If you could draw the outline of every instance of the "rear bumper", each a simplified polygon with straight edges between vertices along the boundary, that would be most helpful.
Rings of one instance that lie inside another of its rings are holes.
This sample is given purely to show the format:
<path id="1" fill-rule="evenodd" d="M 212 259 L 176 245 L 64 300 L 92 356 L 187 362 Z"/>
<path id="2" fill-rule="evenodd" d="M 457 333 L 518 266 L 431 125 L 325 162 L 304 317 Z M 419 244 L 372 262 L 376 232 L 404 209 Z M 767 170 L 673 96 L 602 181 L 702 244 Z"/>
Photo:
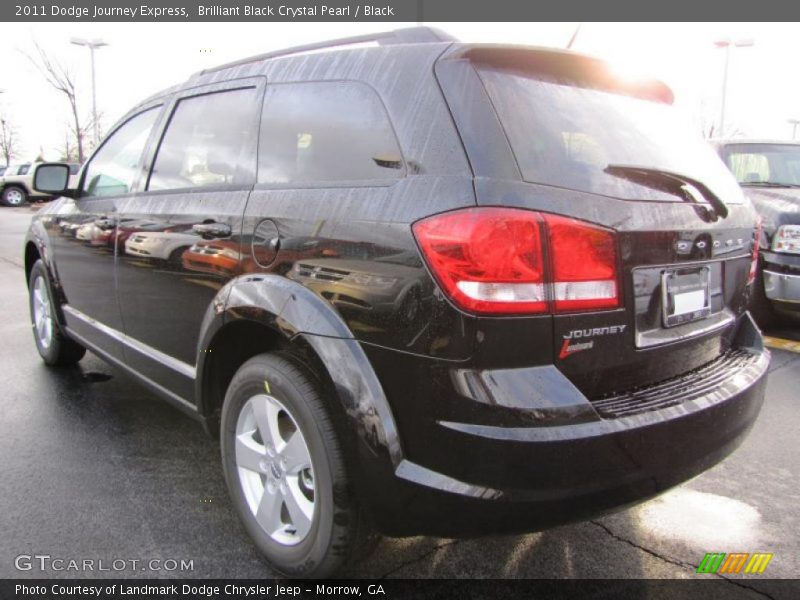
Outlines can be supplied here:
<path id="1" fill-rule="evenodd" d="M 623 508 L 658 494 L 706 470 L 727 456 L 743 441 L 757 417 L 763 401 L 769 357 L 749 316 L 743 317 L 737 337 L 741 361 L 726 375 L 718 370 L 673 387 L 671 400 L 655 408 L 619 417 L 602 416 L 584 396 L 579 404 L 576 391 L 565 378 L 560 401 L 564 418 L 555 417 L 556 411 L 538 413 L 543 418 L 530 426 L 514 427 L 438 420 L 431 429 L 438 434 L 432 443 L 449 455 L 433 464 L 413 451 L 395 468 L 391 481 L 375 482 L 376 520 L 379 528 L 389 535 L 425 534 L 455 536 L 500 532 L 533 531 Z M 401 439 L 409 433 L 400 427 Z"/>
<path id="2" fill-rule="evenodd" d="M 764 286 L 766 295 L 770 300 L 784 302 L 800 304 L 800 274 L 779 273 L 774 271 L 764 270 L 763 275 Z"/>

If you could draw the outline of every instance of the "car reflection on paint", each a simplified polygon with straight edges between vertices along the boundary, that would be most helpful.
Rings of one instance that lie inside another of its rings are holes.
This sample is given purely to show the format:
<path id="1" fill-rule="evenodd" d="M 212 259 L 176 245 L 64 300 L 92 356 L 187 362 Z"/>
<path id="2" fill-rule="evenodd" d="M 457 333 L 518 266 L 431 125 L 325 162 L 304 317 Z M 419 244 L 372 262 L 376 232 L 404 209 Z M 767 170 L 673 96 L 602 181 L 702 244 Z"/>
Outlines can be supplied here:
<path id="1" fill-rule="evenodd" d="M 96 234 L 99 229 L 92 220 L 91 222 L 84 223 L 78 226 L 75 231 L 75 239 L 86 242 L 90 242 Z"/>
<path id="2" fill-rule="evenodd" d="M 433 290 L 418 254 L 408 251 L 369 260 L 342 258 L 326 258 L 298 261 L 287 275 L 291 279 L 299 282 L 334 304 L 341 312 L 357 312 L 360 318 L 375 322 L 385 323 L 387 319 L 413 325 L 417 320 L 422 304 L 432 296 Z"/>
<path id="3" fill-rule="evenodd" d="M 198 235 L 184 231 L 177 231 L 168 229 L 163 231 L 137 231 L 132 233 L 124 242 L 125 253 L 131 256 L 149 259 L 161 260 L 176 264 L 181 263 L 184 252 L 198 242 Z"/>
<path id="4" fill-rule="evenodd" d="M 242 258 L 240 250 L 241 246 L 241 240 L 237 238 L 226 240 L 200 241 L 192 245 L 182 253 L 181 260 L 183 268 L 187 270 L 215 275 L 233 276 L 240 273 L 240 263 Z"/>

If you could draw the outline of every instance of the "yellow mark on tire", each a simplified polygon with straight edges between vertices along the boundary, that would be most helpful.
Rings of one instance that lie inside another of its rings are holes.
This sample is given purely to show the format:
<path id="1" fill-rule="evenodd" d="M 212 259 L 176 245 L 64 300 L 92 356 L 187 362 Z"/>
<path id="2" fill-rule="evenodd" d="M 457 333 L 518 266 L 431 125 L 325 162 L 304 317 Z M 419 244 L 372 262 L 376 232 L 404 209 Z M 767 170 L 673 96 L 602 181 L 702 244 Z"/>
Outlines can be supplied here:
<path id="1" fill-rule="evenodd" d="M 791 352 L 800 353 L 800 342 L 777 338 L 769 336 L 764 336 L 764 341 L 765 345 L 771 348 L 789 351 Z"/>
<path id="2" fill-rule="evenodd" d="M 271 392 L 269 384 L 267 380 L 264 380 L 264 386 L 267 393 L 267 394 L 271 394 Z"/>

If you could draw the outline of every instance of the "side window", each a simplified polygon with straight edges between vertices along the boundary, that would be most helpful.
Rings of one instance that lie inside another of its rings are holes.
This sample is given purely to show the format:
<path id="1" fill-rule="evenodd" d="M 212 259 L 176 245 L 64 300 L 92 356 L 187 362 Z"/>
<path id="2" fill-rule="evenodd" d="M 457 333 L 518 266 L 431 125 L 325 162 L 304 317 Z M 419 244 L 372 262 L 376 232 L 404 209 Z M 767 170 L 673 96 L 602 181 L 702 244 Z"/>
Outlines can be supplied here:
<path id="1" fill-rule="evenodd" d="M 218 92 L 183 99 L 178 102 L 158 149 L 148 186 L 148 190 L 160 190 L 236 184 L 244 185 L 253 183 L 255 167 L 255 134 L 257 111 L 257 95 L 255 87 L 237 90 Z"/>
<path id="2" fill-rule="evenodd" d="M 17 174 L 20 175 L 27 175 L 30 169 L 30 166 L 31 165 L 28 164 L 20 166 Z"/>
<path id="3" fill-rule="evenodd" d="M 108 137 L 87 166 L 81 192 L 83 196 L 105 196 L 125 194 L 130 191 L 137 173 L 140 159 L 150 132 L 159 114 L 160 106 L 138 114 L 127 121 L 117 129 Z"/>
<path id="4" fill-rule="evenodd" d="M 368 86 L 354 82 L 310 82 L 268 85 L 262 115 L 259 148 L 258 183 L 303 183 L 372 180 L 394 180 L 405 175 L 405 168 L 398 144 L 385 110 L 376 93 Z"/>

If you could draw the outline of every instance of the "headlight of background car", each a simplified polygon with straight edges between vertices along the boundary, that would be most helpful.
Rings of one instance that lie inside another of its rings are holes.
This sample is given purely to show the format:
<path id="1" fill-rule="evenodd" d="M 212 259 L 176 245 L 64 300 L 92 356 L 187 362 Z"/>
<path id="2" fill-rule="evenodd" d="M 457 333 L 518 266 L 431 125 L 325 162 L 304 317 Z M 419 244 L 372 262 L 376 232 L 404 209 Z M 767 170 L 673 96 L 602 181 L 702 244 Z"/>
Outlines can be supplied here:
<path id="1" fill-rule="evenodd" d="M 800 254 L 800 225 L 781 225 L 772 239 L 772 251 Z"/>
<path id="2" fill-rule="evenodd" d="M 386 277 L 375 275 L 361 274 L 351 273 L 345 277 L 342 281 L 360 286 L 377 287 L 375 288 L 387 289 L 393 286 L 397 282 L 397 278 Z"/>

